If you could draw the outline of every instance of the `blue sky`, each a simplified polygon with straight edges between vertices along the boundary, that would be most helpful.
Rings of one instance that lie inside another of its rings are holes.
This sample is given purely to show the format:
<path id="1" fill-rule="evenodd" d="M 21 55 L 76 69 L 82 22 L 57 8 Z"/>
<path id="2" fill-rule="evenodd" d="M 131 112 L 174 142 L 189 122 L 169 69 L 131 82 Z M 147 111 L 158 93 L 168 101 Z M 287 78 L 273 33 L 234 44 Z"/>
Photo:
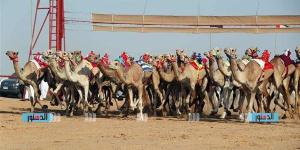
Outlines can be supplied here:
<path id="1" fill-rule="evenodd" d="M 144 33 L 114 32 L 95 32 L 91 31 L 92 27 L 88 24 L 84 23 L 68 23 L 66 26 L 66 41 L 68 50 L 72 50 L 77 49 L 82 50 L 86 55 L 89 50 L 94 50 L 103 55 L 106 51 L 113 58 L 117 56 L 120 52 L 124 50 L 128 51 L 130 55 L 137 57 L 146 51 L 155 54 L 172 52 L 174 48 L 182 48 L 187 49 L 189 53 L 192 51 L 197 51 L 202 52 L 206 51 L 211 47 L 237 47 L 241 55 L 247 47 L 257 46 L 262 49 L 270 49 L 273 54 L 281 52 L 287 48 L 294 49 L 296 45 L 300 45 L 300 33 L 261 34 L 228 33 L 210 34 L 199 34 L 165 33 Z M 90 20 L 91 12 L 102 13 L 126 14 L 185 15 L 223 16 L 248 15 L 300 15 L 300 0 L 254 0 L 250 1 L 242 0 L 146 0 L 65 0 L 65 10 L 69 12 L 65 13 L 65 17 L 83 20 Z M 35 0 L 0 0 L 1 19 L 0 26 L 1 30 L 0 39 L 0 74 L 10 74 L 14 72 L 13 68 L 11 63 L 5 54 L 5 50 L 18 50 L 19 52 L 21 65 L 23 66 L 27 59 L 31 36 L 31 29 L 33 13 L 35 5 Z M 47 28 L 43 32 L 35 50 L 46 50 L 48 47 L 48 31 Z M 47 4 L 48 0 L 41 0 L 43 4 Z M 39 16 L 38 22 L 42 21 L 43 16 Z M 277 49 L 275 49 L 275 38 L 277 42 Z"/>

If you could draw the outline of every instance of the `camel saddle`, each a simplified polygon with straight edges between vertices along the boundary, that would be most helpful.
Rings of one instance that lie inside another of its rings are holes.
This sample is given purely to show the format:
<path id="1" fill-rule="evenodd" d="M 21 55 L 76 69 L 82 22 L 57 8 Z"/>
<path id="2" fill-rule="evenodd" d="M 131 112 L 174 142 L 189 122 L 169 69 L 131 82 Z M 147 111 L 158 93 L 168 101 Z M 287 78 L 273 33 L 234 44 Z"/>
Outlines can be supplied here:
<path id="1" fill-rule="evenodd" d="M 291 59 L 290 57 L 284 54 L 283 54 L 279 56 L 284 64 L 285 66 L 285 76 L 284 74 L 285 78 L 288 74 L 288 70 L 289 72 L 288 67 L 289 65 L 294 64 L 296 63 L 292 60 Z"/>
<path id="2" fill-rule="evenodd" d="M 153 71 L 153 67 L 149 64 L 145 62 L 142 60 L 142 59 L 135 62 L 139 65 L 140 65 L 144 72 L 152 72 Z"/>
<path id="3" fill-rule="evenodd" d="M 198 63 L 197 60 L 193 60 L 195 61 L 191 61 L 190 63 L 194 68 L 196 70 L 200 70 L 204 69 L 204 66 L 203 65 Z"/>
<path id="4" fill-rule="evenodd" d="M 34 59 L 31 59 L 33 60 L 29 60 L 32 62 L 36 65 L 37 69 L 47 68 L 48 67 L 48 63 L 47 65 L 46 63 L 42 61 L 38 61 Z"/>
<path id="5" fill-rule="evenodd" d="M 265 61 L 261 59 L 251 59 L 257 62 L 263 71 L 265 70 L 272 69 L 273 69 L 273 65 L 268 61 Z"/>

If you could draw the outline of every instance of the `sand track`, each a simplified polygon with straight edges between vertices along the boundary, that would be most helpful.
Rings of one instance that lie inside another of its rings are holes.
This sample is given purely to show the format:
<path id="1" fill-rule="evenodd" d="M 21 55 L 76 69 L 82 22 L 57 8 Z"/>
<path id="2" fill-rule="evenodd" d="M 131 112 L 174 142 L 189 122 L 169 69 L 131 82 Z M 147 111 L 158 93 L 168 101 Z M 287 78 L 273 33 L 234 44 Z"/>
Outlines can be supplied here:
<path id="1" fill-rule="evenodd" d="M 61 118 L 61 122 L 53 123 L 23 123 L 21 120 L 21 113 L 27 111 L 30 105 L 28 101 L 20 101 L 13 99 L 0 97 L 0 150 L 13 149 L 61 149 L 65 150 L 70 149 L 161 149 L 253 149 L 300 149 L 300 120 L 284 120 L 277 124 L 257 124 L 241 123 L 235 120 L 205 119 L 198 122 L 189 122 L 182 119 L 172 118 L 150 117 L 147 122 L 137 122 L 133 116 L 125 119 L 117 116 L 108 118 L 97 118 L 95 122 L 85 122 L 84 117 L 76 116 L 71 118 L 63 116 Z M 50 107 L 52 111 L 58 108 Z"/>

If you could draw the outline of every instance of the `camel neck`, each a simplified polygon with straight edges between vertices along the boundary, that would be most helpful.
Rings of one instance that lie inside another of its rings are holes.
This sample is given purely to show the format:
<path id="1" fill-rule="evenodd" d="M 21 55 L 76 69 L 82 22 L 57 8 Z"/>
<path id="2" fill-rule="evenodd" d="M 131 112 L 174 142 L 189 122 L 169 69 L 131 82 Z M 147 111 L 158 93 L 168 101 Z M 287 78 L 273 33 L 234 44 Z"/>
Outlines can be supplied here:
<path id="1" fill-rule="evenodd" d="M 237 63 L 236 58 L 230 58 L 230 66 L 232 73 L 233 76 L 236 81 L 242 84 L 245 84 L 245 81 L 241 79 L 243 75 L 243 72 L 239 71 Z"/>
<path id="2" fill-rule="evenodd" d="M 178 79 L 180 75 L 178 66 L 177 62 L 173 62 L 171 63 L 173 68 L 175 77 Z"/>
<path id="3" fill-rule="evenodd" d="M 225 69 L 223 61 L 221 57 L 217 57 L 214 59 L 216 59 L 218 67 L 221 73 L 226 76 L 229 77 L 231 76 L 231 73 L 227 70 Z"/>
<path id="4" fill-rule="evenodd" d="M 128 85 L 129 84 L 131 83 L 125 79 L 127 78 L 124 77 L 124 70 L 126 69 L 122 68 L 120 68 L 116 70 L 116 74 L 119 80 L 124 83 Z"/>
<path id="5" fill-rule="evenodd" d="M 209 57 L 208 56 L 209 62 L 209 68 L 210 76 L 213 77 L 214 76 L 215 66 L 215 60 L 213 58 Z"/>
<path id="6" fill-rule="evenodd" d="M 20 70 L 19 65 L 17 61 L 13 61 L 13 64 L 16 75 L 19 79 L 23 80 L 23 81 L 27 79 L 23 76 L 23 75 Z"/>
<path id="7" fill-rule="evenodd" d="M 72 76 L 70 66 L 70 61 L 69 60 L 65 60 L 65 72 L 68 79 L 69 80 L 73 82 L 77 82 L 77 80 Z"/>
<path id="8" fill-rule="evenodd" d="M 49 66 L 52 71 L 54 74 L 56 76 L 62 80 L 67 80 L 67 79 L 64 72 L 62 71 L 64 70 L 59 70 L 58 67 L 59 67 L 57 62 L 55 60 L 51 59 L 50 62 Z"/>

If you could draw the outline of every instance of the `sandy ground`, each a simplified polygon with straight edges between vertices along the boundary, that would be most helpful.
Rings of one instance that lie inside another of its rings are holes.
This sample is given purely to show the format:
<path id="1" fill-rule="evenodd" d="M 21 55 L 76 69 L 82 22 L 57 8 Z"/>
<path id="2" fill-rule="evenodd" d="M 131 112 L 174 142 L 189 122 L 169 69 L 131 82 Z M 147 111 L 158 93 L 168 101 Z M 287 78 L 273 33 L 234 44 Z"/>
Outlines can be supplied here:
<path id="1" fill-rule="evenodd" d="M 105 118 L 97 118 L 95 122 L 86 122 L 84 117 L 78 116 L 72 118 L 68 117 L 62 116 L 60 122 L 52 123 L 23 123 L 21 120 L 21 113 L 27 111 L 30 105 L 28 101 L 20 101 L 13 99 L 0 97 L 0 150 L 13 149 L 61 149 L 65 150 L 70 149 L 162 149 L 255 149 L 300 149 L 300 120 L 282 120 L 276 124 L 258 124 L 242 123 L 233 119 L 222 120 L 218 119 L 202 119 L 198 122 L 188 122 L 183 119 L 155 117 L 150 117 L 147 122 L 139 122 L 135 120 L 135 115 L 128 118 L 122 118 L 117 116 Z M 50 110 L 55 111 L 57 107 L 50 107 Z M 48 102 L 43 103 L 48 104 Z"/>

